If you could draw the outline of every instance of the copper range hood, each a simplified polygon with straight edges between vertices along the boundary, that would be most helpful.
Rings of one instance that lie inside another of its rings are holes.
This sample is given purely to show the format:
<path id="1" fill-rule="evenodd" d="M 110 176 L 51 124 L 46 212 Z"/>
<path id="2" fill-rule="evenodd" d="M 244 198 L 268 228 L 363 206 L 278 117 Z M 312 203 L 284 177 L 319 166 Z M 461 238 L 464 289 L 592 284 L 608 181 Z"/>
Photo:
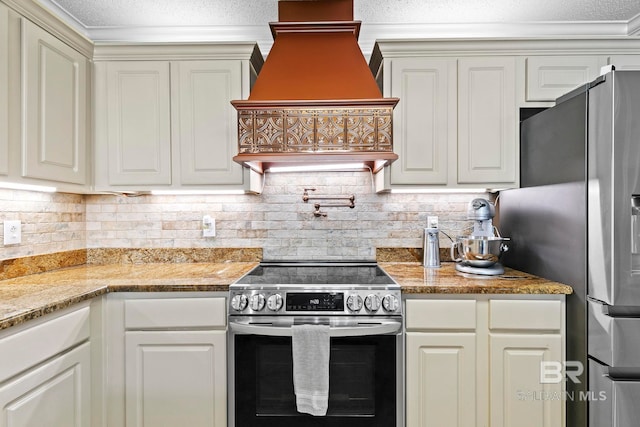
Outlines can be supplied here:
<path id="1" fill-rule="evenodd" d="M 233 160 L 261 173 L 273 166 L 362 163 L 376 172 L 399 157 L 393 152 L 392 114 L 398 98 L 384 98 L 357 43 L 361 22 L 353 20 L 353 0 L 279 0 L 278 5 L 279 22 L 270 23 L 274 44 L 253 87 L 248 100 L 231 101 L 238 114 L 238 154 Z"/>

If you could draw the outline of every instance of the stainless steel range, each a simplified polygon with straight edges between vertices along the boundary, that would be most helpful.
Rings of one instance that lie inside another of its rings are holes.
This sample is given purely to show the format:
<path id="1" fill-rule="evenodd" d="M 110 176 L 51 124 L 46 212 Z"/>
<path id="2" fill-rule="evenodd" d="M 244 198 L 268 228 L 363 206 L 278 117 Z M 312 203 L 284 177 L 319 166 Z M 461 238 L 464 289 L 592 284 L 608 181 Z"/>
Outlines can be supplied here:
<path id="1" fill-rule="evenodd" d="M 229 306 L 229 425 L 233 427 L 300 426 L 352 426 L 402 426 L 403 357 L 402 310 L 400 287 L 375 263 L 298 263 L 263 263 L 230 287 Z M 293 330 L 296 325 L 327 325 L 330 341 L 328 407 L 325 415 L 317 416 L 299 412 L 294 391 L 292 345 Z"/>

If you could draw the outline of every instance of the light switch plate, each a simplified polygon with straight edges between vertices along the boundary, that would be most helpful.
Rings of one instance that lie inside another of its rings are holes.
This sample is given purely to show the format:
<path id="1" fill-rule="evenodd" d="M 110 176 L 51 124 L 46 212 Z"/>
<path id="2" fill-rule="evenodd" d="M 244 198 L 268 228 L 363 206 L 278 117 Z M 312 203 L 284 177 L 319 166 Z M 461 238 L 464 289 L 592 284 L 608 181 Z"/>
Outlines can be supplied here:
<path id="1" fill-rule="evenodd" d="M 4 245 L 15 245 L 21 243 L 21 220 L 13 220 L 9 221 L 4 221 Z"/>

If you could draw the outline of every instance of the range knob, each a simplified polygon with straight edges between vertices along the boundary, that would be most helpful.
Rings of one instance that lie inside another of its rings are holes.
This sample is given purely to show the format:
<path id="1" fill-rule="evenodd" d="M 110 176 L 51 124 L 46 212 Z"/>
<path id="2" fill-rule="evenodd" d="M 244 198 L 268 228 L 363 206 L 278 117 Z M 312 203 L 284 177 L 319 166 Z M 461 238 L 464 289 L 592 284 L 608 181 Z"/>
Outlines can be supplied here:
<path id="1" fill-rule="evenodd" d="M 363 302 L 362 298 L 358 295 L 349 295 L 346 302 L 347 306 L 348 309 L 352 312 L 358 312 L 362 309 L 363 303 Z"/>
<path id="2" fill-rule="evenodd" d="M 231 306 L 233 310 L 238 311 L 242 311 L 246 308 L 248 303 L 248 299 L 246 295 L 244 294 L 240 294 L 232 297 L 231 302 Z"/>
<path id="3" fill-rule="evenodd" d="M 249 299 L 249 307 L 254 311 L 260 311 L 264 308 L 265 304 L 265 298 L 263 294 L 257 293 L 259 294 L 253 294 Z"/>
<path id="4" fill-rule="evenodd" d="M 366 310 L 373 313 L 377 312 L 380 307 L 381 302 L 379 296 L 375 294 L 369 294 L 365 299 L 364 303 Z"/>
<path id="5" fill-rule="evenodd" d="M 383 309 L 387 312 L 395 312 L 398 310 L 399 304 L 398 298 L 393 295 L 389 294 L 383 297 L 382 303 Z"/>
<path id="6" fill-rule="evenodd" d="M 279 294 L 271 294 L 267 299 L 267 303 L 266 303 L 269 310 L 273 311 L 277 311 L 281 309 L 283 305 L 283 299 L 281 295 Z"/>

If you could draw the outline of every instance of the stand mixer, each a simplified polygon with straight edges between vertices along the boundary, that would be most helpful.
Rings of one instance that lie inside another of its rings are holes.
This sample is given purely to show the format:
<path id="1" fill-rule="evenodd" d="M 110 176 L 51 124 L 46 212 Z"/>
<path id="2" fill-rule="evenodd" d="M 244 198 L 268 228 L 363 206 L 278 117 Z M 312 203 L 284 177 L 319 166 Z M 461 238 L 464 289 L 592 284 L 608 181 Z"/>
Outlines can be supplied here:
<path id="1" fill-rule="evenodd" d="M 496 275 L 504 273 L 504 267 L 498 262 L 502 254 L 508 250 L 507 242 L 511 239 L 501 237 L 493 225 L 492 220 L 495 215 L 495 206 L 485 199 L 477 198 L 470 202 L 467 211 L 467 219 L 474 221 L 471 236 L 459 236 L 451 248 L 451 258 L 456 261 L 456 270 L 466 273 L 485 275 Z"/>

